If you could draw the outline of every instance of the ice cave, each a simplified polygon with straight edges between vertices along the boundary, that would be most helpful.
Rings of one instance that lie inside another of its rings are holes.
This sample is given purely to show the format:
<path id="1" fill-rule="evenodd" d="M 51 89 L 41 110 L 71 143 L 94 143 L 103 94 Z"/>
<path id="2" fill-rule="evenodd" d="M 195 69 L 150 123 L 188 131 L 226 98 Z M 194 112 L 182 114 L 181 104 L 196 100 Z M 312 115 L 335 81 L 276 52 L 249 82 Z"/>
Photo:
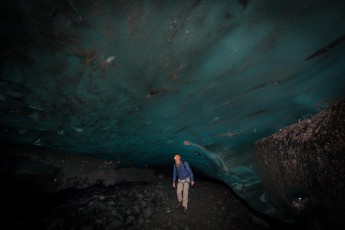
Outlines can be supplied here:
<path id="1" fill-rule="evenodd" d="M 56 188 L 74 187 L 63 176 L 55 177 L 54 169 L 61 175 L 61 167 L 49 166 L 49 160 L 39 163 L 36 157 L 53 156 L 85 157 L 95 162 L 109 162 L 119 171 L 133 166 L 144 177 L 144 170 L 153 167 L 166 167 L 173 171 L 173 155 L 178 154 L 191 165 L 196 175 L 212 178 L 225 184 L 241 200 L 259 213 L 294 226 L 306 226 L 312 229 L 337 228 L 345 228 L 345 101 L 345 2 L 340 0 L 279 0 L 216 0 L 161 1 L 137 0 L 4 0 L 1 4 L 0 107 L 0 133 L 2 149 L 1 171 L 3 175 L 22 175 L 33 171 L 51 175 L 54 180 L 39 183 L 49 185 L 57 182 Z M 89 173 L 78 176 L 91 181 Z M 111 185 L 112 178 L 102 179 Z"/>

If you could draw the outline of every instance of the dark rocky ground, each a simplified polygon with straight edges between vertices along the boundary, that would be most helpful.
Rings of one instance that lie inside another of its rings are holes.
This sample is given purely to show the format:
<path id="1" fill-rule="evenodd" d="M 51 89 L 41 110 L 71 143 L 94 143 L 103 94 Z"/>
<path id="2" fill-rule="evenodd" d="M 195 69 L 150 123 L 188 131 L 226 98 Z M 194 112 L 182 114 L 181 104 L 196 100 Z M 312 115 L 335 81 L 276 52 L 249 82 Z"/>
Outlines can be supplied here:
<path id="1" fill-rule="evenodd" d="M 176 194 L 171 185 L 171 177 L 170 172 L 159 169 L 155 169 L 157 180 L 149 182 L 134 182 L 118 184 L 110 186 L 96 185 L 83 189 L 67 189 L 53 193 L 27 193 L 25 188 L 13 187 L 13 181 L 8 178 L 3 180 L 1 204 L 2 217 L 4 217 L 2 224 L 7 225 L 6 229 L 80 229 L 84 230 L 99 229 L 200 229 L 290 229 L 293 227 L 260 215 L 252 210 L 234 195 L 230 189 L 221 183 L 207 178 L 201 178 L 197 180 L 195 185 L 190 191 L 189 211 L 185 215 L 182 210 L 176 208 Z"/>
<path id="2" fill-rule="evenodd" d="M 0 158 L 0 178 L 1 184 L 0 205 L 1 229 L 45 229 L 49 230 L 60 229 L 76 230 L 125 229 L 245 229 L 293 229 L 293 227 L 255 212 L 232 192 L 225 184 L 202 176 L 195 171 L 196 183 L 190 190 L 189 210 L 185 215 L 182 210 L 176 210 L 177 199 L 175 191 L 172 187 L 172 177 L 171 166 L 165 167 L 138 168 L 121 166 L 119 162 L 102 160 L 88 156 L 79 156 L 71 154 L 56 153 L 40 148 L 31 148 L 27 146 L 19 146 L 2 142 Z"/>

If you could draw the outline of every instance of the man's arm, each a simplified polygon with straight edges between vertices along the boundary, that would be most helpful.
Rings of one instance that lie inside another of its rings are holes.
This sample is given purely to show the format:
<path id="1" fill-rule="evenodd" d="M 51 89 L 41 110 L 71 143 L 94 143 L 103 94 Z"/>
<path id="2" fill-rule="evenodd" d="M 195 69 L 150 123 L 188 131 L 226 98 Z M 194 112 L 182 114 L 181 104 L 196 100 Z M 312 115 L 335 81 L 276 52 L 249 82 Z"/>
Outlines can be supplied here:
<path id="1" fill-rule="evenodd" d="M 176 182 L 176 176 L 177 176 L 175 164 L 173 167 L 173 182 Z"/>
<path id="2" fill-rule="evenodd" d="M 174 163 L 173 170 L 173 186 L 175 189 L 176 176 L 177 176 L 175 164 Z"/>
<path id="3" fill-rule="evenodd" d="M 189 162 L 185 162 L 185 165 L 186 169 L 190 176 L 192 182 L 193 180 L 194 182 L 194 178 L 193 173 L 188 163 Z"/>

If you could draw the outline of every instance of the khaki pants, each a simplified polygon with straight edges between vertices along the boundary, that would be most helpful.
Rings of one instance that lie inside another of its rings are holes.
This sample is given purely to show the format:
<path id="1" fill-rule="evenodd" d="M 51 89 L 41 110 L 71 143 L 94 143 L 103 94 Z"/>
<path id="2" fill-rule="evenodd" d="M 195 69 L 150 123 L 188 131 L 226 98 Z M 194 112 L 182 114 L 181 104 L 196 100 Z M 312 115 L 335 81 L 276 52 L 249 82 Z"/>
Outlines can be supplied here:
<path id="1" fill-rule="evenodd" d="M 190 178 L 188 178 L 184 180 L 178 180 L 177 187 L 177 194 L 178 202 L 182 202 L 182 206 L 185 208 L 187 208 L 188 200 L 188 192 L 189 188 Z M 183 197 L 182 195 L 183 193 Z"/>

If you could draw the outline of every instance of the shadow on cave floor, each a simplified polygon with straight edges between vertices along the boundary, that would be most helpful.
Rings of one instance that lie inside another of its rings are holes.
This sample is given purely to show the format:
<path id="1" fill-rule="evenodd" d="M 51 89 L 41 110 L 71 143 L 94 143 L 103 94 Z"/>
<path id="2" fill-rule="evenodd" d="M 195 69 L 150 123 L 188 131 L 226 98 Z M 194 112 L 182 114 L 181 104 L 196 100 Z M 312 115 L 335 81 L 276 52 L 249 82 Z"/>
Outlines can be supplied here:
<path id="1" fill-rule="evenodd" d="M 80 229 L 84 230 L 95 229 L 293 229 L 290 226 L 260 215 L 252 210 L 235 196 L 233 192 L 223 184 L 211 179 L 199 177 L 194 187 L 190 189 L 189 211 L 185 215 L 181 209 L 176 209 L 176 193 L 172 187 L 170 171 L 159 168 L 155 168 L 158 181 L 148 183 L 126 183 L 105 187 L 101 185 L 92 186 L 86 189 L 70 189 L 48 194 L 28 194 L 17 188 L 12 190 L 10 185 L 14 181 L 7 181 L 3 178 L 1 205 L 4 221 L 1 222 L 11 229 L 26 229 L 30 228 L 37 229 Z"/>

